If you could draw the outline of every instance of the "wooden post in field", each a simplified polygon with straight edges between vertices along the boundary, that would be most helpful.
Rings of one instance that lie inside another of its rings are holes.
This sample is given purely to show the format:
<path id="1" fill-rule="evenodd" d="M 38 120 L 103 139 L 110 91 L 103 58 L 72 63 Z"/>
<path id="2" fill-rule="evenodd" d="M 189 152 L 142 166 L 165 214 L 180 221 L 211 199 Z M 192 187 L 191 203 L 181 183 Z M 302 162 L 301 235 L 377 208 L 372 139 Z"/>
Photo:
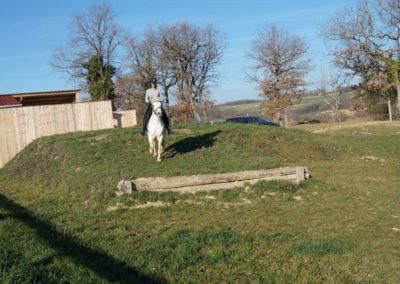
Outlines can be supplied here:
<path id="1" fill-rule="evenodd" d="M 393 121 L 392 117 L 391 102 L 390 97 L 388 100 L 388 105 L 389 119 L 391 123 Z"/>

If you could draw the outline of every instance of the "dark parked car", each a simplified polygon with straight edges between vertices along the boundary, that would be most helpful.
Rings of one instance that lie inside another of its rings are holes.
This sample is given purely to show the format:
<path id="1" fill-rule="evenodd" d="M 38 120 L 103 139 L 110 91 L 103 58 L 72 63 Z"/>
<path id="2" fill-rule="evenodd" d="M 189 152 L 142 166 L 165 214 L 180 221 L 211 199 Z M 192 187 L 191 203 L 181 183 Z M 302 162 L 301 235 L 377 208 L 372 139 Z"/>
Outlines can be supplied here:
<path id="1" fill-rule="evenodd" d="M 272 126 L 279 126 L 279 125 L 266 118 L 254 116 L 238 116 L 240 117 L 235 117 L 227 119 L 226 118 L 226 123 L 239 123 L 252 124 L 256 124 Z"/>

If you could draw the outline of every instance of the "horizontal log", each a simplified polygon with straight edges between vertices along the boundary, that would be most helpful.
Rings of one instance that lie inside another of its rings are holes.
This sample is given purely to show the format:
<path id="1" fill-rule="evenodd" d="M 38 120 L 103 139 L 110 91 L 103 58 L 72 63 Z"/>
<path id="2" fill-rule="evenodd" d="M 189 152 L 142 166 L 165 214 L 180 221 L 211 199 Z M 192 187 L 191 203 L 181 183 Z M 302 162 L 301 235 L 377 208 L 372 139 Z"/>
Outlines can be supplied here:
<path id="1" fill-rule="evenodd" d="M 221 190 L 247 186 L 247 184 L 251 185 L 261 181 L 281 180 L 286 181 L 293 182 L 298 177 L 295 175 L 288 175 L 286 176 L 274 176 L 255 179 L 246 180 L 223 183 L 211 184 L 192 186 L 172 188 L 165 189 L 161 189 L 149 190 L 155 192 L 162 192 L 169 191 L 181 193 L 194 193 L 202 191 Z"/>
<path id="2" fill-rule="evenodd" d="M 309 177 L 308 170 L 306 167 L 287 167 L 275 169 L 236 172 L 221 174 L 199 175 L 188 176 L 168 177 L 140 178 L 133 181 L 137 191 L 142 191 L 146 190 L 153 191 L 167 191 L 194 192 L 204 190 L 222 189 L 243 186 L 247 183 L 251 184 L 263 180 L 284 180 L 297 183 L 306 179 Z"/>

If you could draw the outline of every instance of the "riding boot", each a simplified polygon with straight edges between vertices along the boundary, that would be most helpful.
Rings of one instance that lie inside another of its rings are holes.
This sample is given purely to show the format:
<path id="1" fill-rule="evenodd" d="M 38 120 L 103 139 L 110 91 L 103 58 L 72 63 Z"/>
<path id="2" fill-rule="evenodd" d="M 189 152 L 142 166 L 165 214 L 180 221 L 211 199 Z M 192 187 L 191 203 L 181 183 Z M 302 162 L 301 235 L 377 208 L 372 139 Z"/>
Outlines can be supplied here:
<path id="1" fill-rule="evenodd" d="M 165 111 L 163 111 L 162 119 L 167 130 L 168 134 L 173 134 L 176 132 L 170 128 L 169 118 L 168 117 Z"/>
<path id="2" fill-rule="evenodd" d="M 150 103 L 149 103 L 145 114 L 143 118 L 143 127 L 142 129 L 139 133 L 144 136 L 147 130 L 147 125 L 151 115 L 152 108 Z"/>

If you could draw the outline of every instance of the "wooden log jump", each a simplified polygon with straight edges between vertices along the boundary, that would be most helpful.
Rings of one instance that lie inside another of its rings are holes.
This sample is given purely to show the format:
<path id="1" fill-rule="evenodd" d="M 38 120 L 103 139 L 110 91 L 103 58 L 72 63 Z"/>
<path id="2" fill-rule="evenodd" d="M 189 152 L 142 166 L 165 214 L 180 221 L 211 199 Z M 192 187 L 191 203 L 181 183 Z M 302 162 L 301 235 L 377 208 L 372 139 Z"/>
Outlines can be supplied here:
<path id="1" fill-rule="evenodd" d="M 220 189 L 225 189 L 244 186 L 246 184 L 253 184 L 260 181 L 282 180 L 292 182 L 297 184 L 302 181 L 309 178 L 309 172 L 307 167 L 284 167 L 286 168 L 281 168 L 266 170 L 245 171 L 221 174 L 201 175 L 170 177 L 139 178 L 131 182 L 137 191 L 158 191 L 156 192 L 172 191 L 184 193 L 192 193 L 200 191 L 206 191 Z"/>

